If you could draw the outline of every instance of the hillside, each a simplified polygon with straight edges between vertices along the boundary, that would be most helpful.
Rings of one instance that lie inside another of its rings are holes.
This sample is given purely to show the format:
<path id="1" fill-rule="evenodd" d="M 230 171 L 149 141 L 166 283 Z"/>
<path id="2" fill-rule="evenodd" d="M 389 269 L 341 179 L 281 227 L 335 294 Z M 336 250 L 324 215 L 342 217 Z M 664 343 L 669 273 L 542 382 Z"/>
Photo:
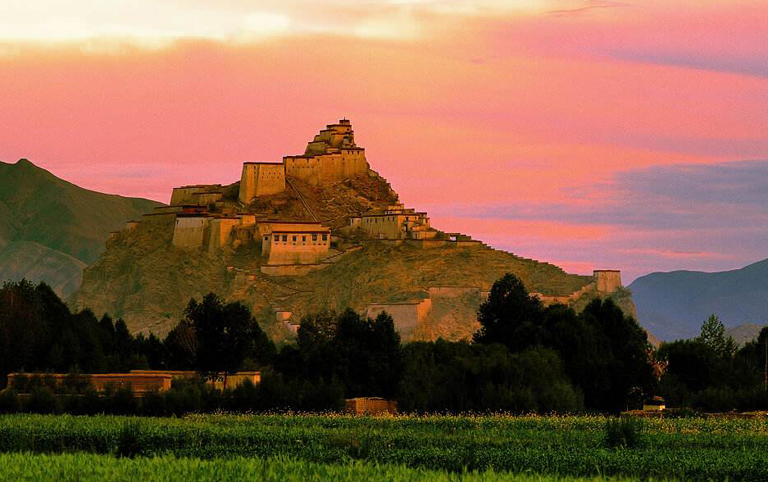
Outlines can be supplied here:
<path id="1" fill-rule="evenodd" d="M 0 280 L 27 278 L 34 281 L 45 281 L 53 286 L 59 294 L 67 296 L 79 286 L 83 268 L 99 258 L 109 233 L 122 227 L 129 220 L 139 218 L 142 214 L 161 204 L 149 200 L 104 194 L 84 189 L 58 178 L 49 172 L 36 166 L 27 160 L 23 159 L 14 164 L 0 163 Z"/>
<path id="2" fill-rule="evenodd" d="M 734 339 L 739 345 L 743 345 L 746 343 L 757 339 L 761 331 L 766 325 L 745 324 L 726 329 L 726 334 Z"/>
<path id="3" fill-rule="evenodd" d="M 678 271 L 666 273 L 653 273 L 637 279 L 630 286 L 641 324 L 663 340 L 671 340 L 695 336 L 699 333 L 702 322 L 711 314 L 718 315 L 727 328 L 732 328 L 744 324 L 768 324 L 768 259 L 736 270 L 710 273 L 690 271 Z"/>
<path id="4" fill-rule="evenodd" d="M 98 314 L 106 312 L 125 319 L 131 330 L 164 334 L 178 322 L 190 297 L 199 298 L 212 290 L 229 300 L 240 300 L 249 307 L 274 339 L 281 340 L 290 335 L 288 329 L 275 321 L 275 309 L 290 309 L 297 320 L 305 314 L 325 308 L 342 309 L 348 306 L 360 311 L 372 303 L 412 302 L 428 298 L 430 288 L 445 286 L 477 289 L 457 296 L 435 298 L 432 312 L 406 339 L 434 339 L 440 336 L 451 339 L 468 338 L 476 329 L 475 315 L 481 294 L 506 272 L 517 274 L 531 290 L 547 295 L 567 295 L 590 283 L 593 277 L 572 275 L 553 265 L 522 258 L 481 245 L 471 248 L 440 248 L 424 249 L 406 245 L 394 246 L 376 242 L 363 242 L 359 248 L 351 250 L 323 269 L 299 276 L 267 276 L 258 270 L 263 262 L 260 245 L 242 246 L 213 253 L 193 252 L 173 246 L 171 242 L 172 229 L 171 225 L 142 223 L 136 230 L 122 232 L 108 243 L 108 248 L 97 263 L 86 269 L 82 287 L 71 300 L 78 307 L 88 306 Z M 341 207 L 357 202 L 362 206 L 372 201 L 350 187 L 350 183 L 342 183 L 325 189 L 304 193 L 308 203 L 327 206 L 320 213 L 330 225 Z M 631 297 L 621 302 L 632 312 Z M 384 188 L 370 192 L 388 192 Z"/>
<path id="5" fill-rule="evenodd" d="M 324 309 L 342 310 L 348 307 L 372 317 L 385 310 L 392 315 L 397 329 L 406 340 L 446 338 L 451 340 L 468 339 L 477 329 L 476 312 L 494 282 L 508 272 L 515 274 L 545 302 L 564 302 L 580 307 L 596 296 L 611 293 L 627 313 L 634 313 L 631 297 L 621 286 L 619 271 L 602 269 L 593 276 L 572 275 L 555 266 L 497 251 L 462 233 L 446 233 L 431 225 L 428 214 L 405 206 L 386 180 L 372 169 L 348 119 L 343 119 L 328 125 L 312 137 L 302 155 L 283 157 L 282 162 L 247 162 L 242 165 L 240 181 L 227 185 L 187 185 L 173 188 L 170 206 L 157 208 L 110 239 L 100 261 L 85 270 L 81 288 L 70 300 L 77 307 L 124 318 L 131 330 L 165 334 L 178 323 L 189 300 L 213 292 L 227 300 L 244 302 L 275 341 L 290 337 L 305 315 Z"/>

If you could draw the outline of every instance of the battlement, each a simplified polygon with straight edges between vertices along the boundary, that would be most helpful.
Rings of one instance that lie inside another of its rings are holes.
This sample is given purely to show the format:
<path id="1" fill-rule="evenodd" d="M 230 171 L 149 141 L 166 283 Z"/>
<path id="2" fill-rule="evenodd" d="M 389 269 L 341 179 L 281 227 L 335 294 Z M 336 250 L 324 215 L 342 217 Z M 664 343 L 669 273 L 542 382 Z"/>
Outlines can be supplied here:
<path id="1" fill-rule="evenodd" d="M 286 176 L 302 180 L 312 185 L 319 185 L 340 180 L 367 173 L 369 169 L 365 156 L 365 150 L 355 144 L 354 133 L 350 120 L 342 119 L 339 123 L 327 125 L 325 129 L 321 130 L 307 145 L 305 152 L 301 155 L 287 156 L 283 158 Z"/>
<path id="2" fill-rule="evenodd" d="M 283 163 L 249 162 L 245 162 L 243 166 L 238 197 L 241 203 L 246 204 L 250 203 L 254 198 L 259 196 L 276 194 L 285 190 L 285 167 Z"/>
<path id="3" fill-rule="evenodd" d="M 621 274 L 620 270 L 594 270 L 593 275 L 597 291 L 604 293 L 613 293 L 617 291 L 622 287 Z"/>

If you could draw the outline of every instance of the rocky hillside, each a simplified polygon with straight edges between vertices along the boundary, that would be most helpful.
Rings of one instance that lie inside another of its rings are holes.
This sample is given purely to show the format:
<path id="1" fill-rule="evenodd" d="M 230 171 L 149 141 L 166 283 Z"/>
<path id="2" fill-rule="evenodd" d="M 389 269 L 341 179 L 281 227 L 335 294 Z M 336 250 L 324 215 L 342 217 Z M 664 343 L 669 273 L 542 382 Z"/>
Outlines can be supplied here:
<path id="1" fill-rule="evenodd" d="M 689 271 L 678 271 L 666 273 L 653 273 L 637 279 L 629 286 L 637 307 L 639 320 L 643 326 L 652 331 L 663 341 L 698 336 L 702 322 L 712 314 L 717 314 L 728 329 L 744 324 L 754 324 L 763 325 L 768 323 L 768 259 L 736 270 L 712 273 Z"/>
<path id="2" fill-rule="evenodd" d="M 429 314 L 405 337 L 409 339 L 468 338 L 476 329 L 476 310 L 485 291 L 506 272 L 512 272 L 521 278 L 531 290 L 546 295 L 569 295 L 591 282 L 591 277 L 572 275 L 553 265 L 522 258 L 478 244 L 474 247 L 446 247 L 426 249 L 407 245 L 395 246 L 374 241 L 350 240 L 346 250 L 328 262 L 324 268 L 301 276 L 269 276 L 261 273 L 261 246 L 257 243 L 232 249 L 226 248 L 211 254 L 202 251 L 177 248 L 171 244 L 172 225 L 142 223 L 136 230 L 123 232 L 111 241 L 98 262 L 86 269 L 82 286 L 71 301 L 78 307 L 88 306 L 98 314 L 105 312 L 124 318 L 132 330 L 164 334 L 178 322 L 189 299 L 212 291 L 229 300 L 240 300 L 248 306 L 275 340 L 290 337 L 288 328 L 275 321 L 275 310 L 290 310 L 297 321 L 305 314 L 327 308 L 340 310 L 346 307 L 363 310 L 372 303 L 418 302 L 430 296 L 430 287 L 455 287 L 469 289 L 459 295 L 435 297 Z M 384 180 L 372 174 L 320 188 L 294 183 L 295 188 L 274 196 L 262 198 L 248 208 L 252 211 L 297 217 L 314 215 L 324 223 L 335 228 L 345 225 L 347 216 L 390 203 L 398 197 Z M 587 294 L 579 302 L 583 304 L 593 295 Z M 623 303 L 633 310 L 629 296 Z"/>
<path id="3" fill-rule="evenodd" d="M 83 268 L 97 260 L 103 251 L 109 232 L 121 228 L 127 221 L 138 218 L 160 204 L 153 201 L 104 194 L 84 189 L 58 178 L 49 172 L 36 166 L 23 158 L 15 164 L 0 163 L 0 280 L 27 278 L 33 281 L 46 281 L 61 295 L 69 295 L 79 286 Z"/>

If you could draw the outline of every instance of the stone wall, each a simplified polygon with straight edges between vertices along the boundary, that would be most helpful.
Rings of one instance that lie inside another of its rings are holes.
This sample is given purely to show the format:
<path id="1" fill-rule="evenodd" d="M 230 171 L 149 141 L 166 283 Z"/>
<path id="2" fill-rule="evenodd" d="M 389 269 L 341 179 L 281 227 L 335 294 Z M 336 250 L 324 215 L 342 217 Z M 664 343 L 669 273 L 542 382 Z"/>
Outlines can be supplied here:
<path id="1" fill-rule="evenodd" d="M 330 248 L 330 232 L 326 230 L 315 232 L 297 232 L 275 231 L 265 236 L 262 242 L 262 254 L 268 256 L 268 264 L 314 264 L 327 254 Z"/>
<path id="2" fill-rule="evenodd" d="M 205 238 L 206 230 L 209 226 L 210 219 L 203 216 L 177 216 L 175 222 L 173 238 L 172 242 L 174 246 L 185 248 L 198 248 L 202 246 Z"/>
<path id="3" fill-rule="evenodd" d="M 210 223 L 210 234 L 208 246 L 210 252 L 213 252 L 229 244 L 231 234 L 234 227 L 240 225 L 241 221 L 239 218 L 234 217 L 232 218 L 215 218 Z"/>
<path id="4" fill-rule="evenodd" d="M 250 203 L 255 197 L 280 193 L 285 190 L 285 165 L 278 163 L 244 163 L 241 178 L 239 193 L 239 201 L 245 204 Z"/>
<path id="5" fill-rule="evenodd" d="M 617 291 L 622 287 L 621 274 L 619 270 L 594 270 L 594 277 L 597 291 L 603 293 L 613 293 Z"/>
<path id="6" fill-rule="evenodd" d="M 193 195 L 208 192 L 216 192 L 220 193 L 221 186 L 219 183 L 214 185 L 192 185 L 173 188 L 171 199 L 169 205 L 198 204 L 198 197 Z"/>
<path id="7" fill-rule="evenodd" d="M 432 300 L 428 298 L 423 300 L 410 302 L 398 303 L 390 303 L 372 304 L 367 307 L 366 316 L 370 318 L 375 318 L 382 312 L 387 312 L 393 318 L 397 331 L 406 336 L 413 332 L 421 321 L 423 321 L 432 309 Z"/>
<path id="8" fill-rule="evenodd" d="M 332 183 L 359 175 L 367 174 L 369 167 L 362 149 L 345 149 L 338 153 L 313 156 L 287 156 L 283 158 L 286 175 L 292 178 L 299 179 L 311 185 L 317 186 Z"/>

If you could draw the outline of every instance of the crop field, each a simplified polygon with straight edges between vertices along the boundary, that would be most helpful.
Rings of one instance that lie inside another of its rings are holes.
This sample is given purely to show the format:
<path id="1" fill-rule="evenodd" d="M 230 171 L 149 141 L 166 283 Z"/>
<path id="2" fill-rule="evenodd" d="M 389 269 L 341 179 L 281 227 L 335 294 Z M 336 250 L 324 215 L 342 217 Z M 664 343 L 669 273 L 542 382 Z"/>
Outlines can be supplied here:
<path id="1" fill-rule="evenodd" d="M 106 416 L 85 417 L 34 415 L 0 415 L 0 470 L 10 471 L 12 466 L 49 467 L 51 473 L 68 464 L 82 467 L 89 473 L 113 473 L 144 474 L 148 471 L 162 471 L 166 479 L 136 475 L 135 479 L 178 480 L 176 474 L 193 473 L 185 480 L 209 480 L 219 463 L 222 472 L 243 479 L 242 472 L 288 474 L 292 471 L 306 475 L 294 480 L 313 479 L 323 473 L 337 480 L 418 480 L 428 471 L 434 480 L 492 480 L 511 474 L 536 474 L 531 480 L 553 480 L 558 477 L 615 477 L 633 479 L 723 480 L 768 481 L 768 422 L 764 419 L 711 419 L 701 418 L 651 419 L 638 421 L 636 437 L 611 443 L 607 428 L 608 418 L 593 416 L 435 416 L 357 417 L 334 415 L 195 415 L 182 418 L 145 418 Z M 0 472 L 0 479 L 13 481 L 15 472 Z M 383 479 L 368 477 L 366 473 L 391 473 Z"/>
<path id="2" fill-rule="evenodd" d="M 566 478 L 525 474 L 514 475 L 489 471 L 459 474 L 420 468 L 410 468 L 403 466 L 374 464 L 358 461 L 345 464 L 321 464 L 285 458 L 243 458 L 206 460 L 177 458 L 171 456 L 131 459 L 89 454 L 68 454 L 50 455 L 28 454 L 0 454 L 0 480 L 47 482 L 122 482 L 128 480 L 136 480 L 158 482 L 236 482 L 252 481 L 269 482 L 323 482 L 331 480 L 337 482 L 414 482 L 419 481 L 456 482 L 628 482 L 632 479 L 601 478 Z"/>

